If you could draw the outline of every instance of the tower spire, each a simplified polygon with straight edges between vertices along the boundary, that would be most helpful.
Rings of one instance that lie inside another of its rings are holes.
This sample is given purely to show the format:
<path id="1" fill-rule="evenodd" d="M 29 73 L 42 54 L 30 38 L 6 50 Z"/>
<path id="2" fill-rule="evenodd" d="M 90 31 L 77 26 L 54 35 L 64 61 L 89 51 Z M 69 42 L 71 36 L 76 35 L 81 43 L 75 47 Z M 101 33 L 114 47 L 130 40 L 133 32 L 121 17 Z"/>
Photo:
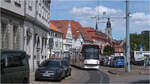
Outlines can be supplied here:
<path id="1" fill-rule="evenodd" d="M 111 28 L 111 24 L 110 19 L 109 17 L 106 25 L 107 28 Z"/>
<path id="2" fill-rule="evenodd" d="M 98 25 L 96 20 L 96 30 L 98 30 Z"/>

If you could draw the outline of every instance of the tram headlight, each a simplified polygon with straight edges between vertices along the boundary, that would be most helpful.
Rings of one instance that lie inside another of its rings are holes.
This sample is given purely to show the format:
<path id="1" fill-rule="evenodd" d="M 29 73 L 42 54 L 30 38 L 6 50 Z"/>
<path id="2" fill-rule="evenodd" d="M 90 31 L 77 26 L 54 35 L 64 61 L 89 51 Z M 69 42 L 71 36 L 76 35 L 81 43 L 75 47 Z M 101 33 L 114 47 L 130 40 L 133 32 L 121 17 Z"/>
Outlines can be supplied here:
<path id="1" fill-rule="evenodd" d="M 97 61 L 97 64 L 99 64 L 99 61 Z"/>

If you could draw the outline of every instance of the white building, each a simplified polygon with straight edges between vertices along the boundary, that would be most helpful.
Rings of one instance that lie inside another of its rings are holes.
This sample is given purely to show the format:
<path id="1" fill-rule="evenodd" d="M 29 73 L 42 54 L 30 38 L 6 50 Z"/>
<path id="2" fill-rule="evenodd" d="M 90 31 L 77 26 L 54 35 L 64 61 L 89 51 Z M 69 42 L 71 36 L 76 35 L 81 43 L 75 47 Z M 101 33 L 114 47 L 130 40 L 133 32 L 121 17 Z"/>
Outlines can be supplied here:
<path id="1" fill-rule="evenodd" d="M 60 32 L 61 32 L 63 36 L 62 39 L 63 41 L 62 46 L 63 44 L 62 48 L 62 52 L 65 54 L 61 56 L 65 57 L 69 57 L 67 56 L 71 54 L 71 50 L 75 49 L 79 49 L 82 48 L 82 44 L 88 43 L 92 43 L 92 39 L 90 37 L 84 30 L 80 23 L 77 22 L 73 20 L 51 20 L 50 23 L 51 24 L 53 25 L 50 25 L 50 29 L 53 29 L 54 27 L 55 31 Z M 54 47 L 56 44 L 57 43 L 54 43 Z M 60 41 L 58 42 L 61 42 L 61 38 Z"/>
<path id="2" fill-rule="evenodd" d="M 76 38 L 73 38 L 73 43 L 71 43 L 75 45 L 72 45 L 72 48 L 75 49 L 80 49 L 82 45 L 83 43 L 84 45 L 84 40 L 81 34 Z"/>
<path id="3" fill-rule="evenodd" d="M 30 57 L 29 60 L 30 68 L 31 70 L 29 71 L 35 71 L 39 63 L 48 58 L 48 46 L 49 48 L 48 44 L 49 28 L 49 23 L 50 7 L 50 0 L 44 1 L 46 0 L 25 0 L 25 12 L 24 29 L 24 49 L 29 56 Z"/>
<path id="4" fill-rule="evenodd" d="M 67 30 L 66 35 L 63 40 L 63 48 L 64 52 L 63 50 L 64 54 L 64 57 L 67 57 L 70 52 L 69 52 L 71 48 L 72 50 L 72 34 L 71 23 L 72 22 L 68 21 L 68 26 Z"/>
<path id="5" fill-rule="evenodd" d="M 62 32 L 62 41 L 63 41 L 62 44 L 62 53 L 65 53 L 60 57 L 64 58 L 62 57 L 67 57 L 70 52 L 70 49 L 72 49 L 72 31 L 71 26 L 72 26 L 71 22 L 73 21 L 69 20 L 52 20 L 49 22 L 55 26 L 53 27 L 57 27 L 54 29 L 57 29 Z M 59 41 L 60 43 L 61 41 L 61 40 Z M 56 45 L 55 43 L 54 46 Z"/>
<path id="6" fill-rule="evenodd" d="M 1 0 L 0 3 L 0 12 L 1 10 L 0 19 L 0 42 L 1 40 L 0 45 L 0 49 L 8 49 L 23 50 L 23 31 L 24 15 L 24 0 Z"/>
<path id="7" fill-rule="evenodd" d="M 61 30 L 59 30 L 56 26 L 55 28 L 55 24 L 54 26 L 50 20 L 50 37 L 49 38 L 53 39 L 53 45 L 52 43 L 53 47 L 51 50 L 48 50 L 52 52 L 48 54 L 50 54 L 50 55 L 55 57 L 56 58 L 61 58 L 62 55 L 60 54 L 62 54 L 63 46 L 62 47 L 63 43 L 63 39 L 61 38 L 63 38 L 63 34 Z"/>

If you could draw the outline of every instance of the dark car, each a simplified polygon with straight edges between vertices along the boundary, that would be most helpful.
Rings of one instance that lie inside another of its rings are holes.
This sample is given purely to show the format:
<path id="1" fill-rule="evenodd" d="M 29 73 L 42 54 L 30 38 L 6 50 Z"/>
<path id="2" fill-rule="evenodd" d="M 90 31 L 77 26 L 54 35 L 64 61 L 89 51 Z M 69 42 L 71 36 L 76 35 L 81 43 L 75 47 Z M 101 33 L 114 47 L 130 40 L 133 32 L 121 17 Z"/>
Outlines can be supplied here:
<path id="1" fill-rule="evenodd" d="M 111 65 L 113 67 L 123 67 L 125 63 L 124 61 L 124 57 L 122 56 L 116 56 L 112 58 Z"/>
<path id="2" fill-rule="evenodd" d="M 0 80 L 1 78 L 1 83 L 29 83 L 29 69 L 28 58 L 26 54 L 27 53 L 23 51 L 11 50 L 0 50 L 0 52 L 1 58 L 0 56 L 1 63 L 0 61 L 1 65 L 1 73 Z"/>
<path id="3" fill-rule="evenodd" d="M 100 61 L 100 65 L 103 66 L 104 65 L 104 61 L 105 57 L 103 56 L 101 56 Z"/>
<path id="4" fill-rule="evenodd" d="M 63 63 L 65 67 L 65 70 L 66 76 L 71 76 L 71 67 L 68 61 L 67 60 L 63 60 Z"/>
<path id="5" fill-rule="evenodd" d="M 104 59 L 104 66 L 108 66 L 109 59 L 110 58 L 106 57 Z"/>
<path id="6" fill-rule="evenodd" d="M 51 60 L 49 59 L 44 61 L 38 66 L 40 67 L 36 70 L 35 75 L 35 79 L 36 81 L 44 79 L 45 80 L 56 80 L 61 81 L 64 77 L 65 79 L 65 72 L 63 64 L 61 60 Z"/>

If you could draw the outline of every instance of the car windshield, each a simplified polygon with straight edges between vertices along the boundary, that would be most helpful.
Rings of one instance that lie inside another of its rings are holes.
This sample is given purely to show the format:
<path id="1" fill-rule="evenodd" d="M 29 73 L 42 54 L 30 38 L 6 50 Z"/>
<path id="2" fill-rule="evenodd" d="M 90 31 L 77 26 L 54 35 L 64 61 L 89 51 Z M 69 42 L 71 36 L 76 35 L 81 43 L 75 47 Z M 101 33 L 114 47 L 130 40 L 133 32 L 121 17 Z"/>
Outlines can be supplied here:
<path id="1" fill-rule="evenodd" d="M 69 66 L 69 63 L 67 61 L 63 61 L 63 62 L 65 66 Z"/>
<path id="2" fill-rule="evenodd" d="M 98 49 L 96 48 L 86 48 L 85 51 L 86 59 L 99 59 L 98 53 Z"/>
<path id="3" fill-rule="evenodd" d="M 61 66 L 60 61 L 45 61 L 43 62 L 38 66 L 43 67 L 47 67 L 45 66 L 54 67 L 60 67 Z"/>

